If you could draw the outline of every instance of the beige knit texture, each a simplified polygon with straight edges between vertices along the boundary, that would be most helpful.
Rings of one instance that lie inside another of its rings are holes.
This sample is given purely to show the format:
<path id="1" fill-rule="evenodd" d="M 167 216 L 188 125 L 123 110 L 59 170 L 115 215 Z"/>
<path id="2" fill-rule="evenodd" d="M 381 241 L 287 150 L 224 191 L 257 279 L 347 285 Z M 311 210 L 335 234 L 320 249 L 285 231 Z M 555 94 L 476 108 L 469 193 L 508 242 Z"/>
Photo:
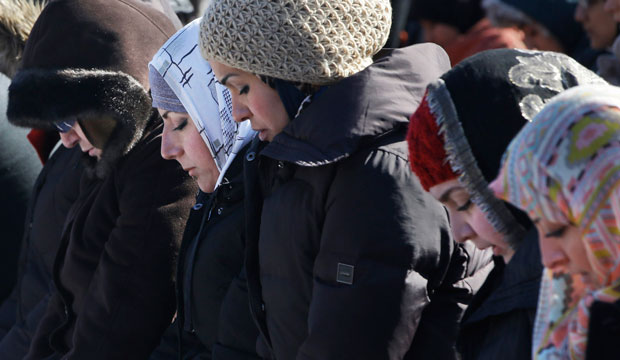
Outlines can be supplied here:
<path id="1" fill-rule="evenodd" d="M 372 56 L 380 50 L 388 39 L 391 23 L 391 6 L 388 0 L 212 0 L 200 23 L 200 45 L 202 56 L 208 60 L 214 60 L 232 67 L 253 73 L 292 81 L 319 85 L 332 83 L 359 72 L 372 63 Z"/>

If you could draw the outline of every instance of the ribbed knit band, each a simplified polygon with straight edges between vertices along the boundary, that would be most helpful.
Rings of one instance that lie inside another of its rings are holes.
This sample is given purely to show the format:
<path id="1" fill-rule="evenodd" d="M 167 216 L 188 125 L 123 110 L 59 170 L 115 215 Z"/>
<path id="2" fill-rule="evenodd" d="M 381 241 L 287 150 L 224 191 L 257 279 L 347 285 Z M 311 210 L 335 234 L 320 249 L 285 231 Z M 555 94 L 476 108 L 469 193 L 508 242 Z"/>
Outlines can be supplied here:
<path id="1" fill-rule="evenodd" d="M 186 109 L 164 79 L 153 66 L 149 66 L 149 78 L 152 100 L 152 107 L 169 111 L 181 113 L 187 113 Z"/>
<path id="2" fill-rule="evenodd" d="M 448 161 L 443 138 L 440 132 L 435 118 L 432 114 L 425 96 L 419 107 L 411 118 L 407 138 L 409 150 L 410 165 L 413 171 L 418 177 L 423 188 L 427 191 L 432 187 L 443 182 L 457 178 Z"/>

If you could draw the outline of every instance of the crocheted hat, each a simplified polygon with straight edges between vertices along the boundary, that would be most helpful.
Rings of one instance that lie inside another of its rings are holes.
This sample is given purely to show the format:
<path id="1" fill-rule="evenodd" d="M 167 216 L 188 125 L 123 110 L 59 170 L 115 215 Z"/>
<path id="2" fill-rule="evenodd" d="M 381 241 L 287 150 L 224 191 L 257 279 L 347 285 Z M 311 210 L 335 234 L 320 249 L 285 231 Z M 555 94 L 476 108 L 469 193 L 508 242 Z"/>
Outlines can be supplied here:
<path id="1" fill-rule="evenodd" d="M 214 60 L 241 70 L 291 81 L 320 85 L 332 83 L 359 72 L 372 63 L 372 58 L 383 46 L 387 40 L 391 24 L 391 6 L 389 0 L 316 0 L 306 1 L 282 0 L 213 0 L 209 5 L 201 21 L 200 38 L 201 54 L 208 60 Z"/>

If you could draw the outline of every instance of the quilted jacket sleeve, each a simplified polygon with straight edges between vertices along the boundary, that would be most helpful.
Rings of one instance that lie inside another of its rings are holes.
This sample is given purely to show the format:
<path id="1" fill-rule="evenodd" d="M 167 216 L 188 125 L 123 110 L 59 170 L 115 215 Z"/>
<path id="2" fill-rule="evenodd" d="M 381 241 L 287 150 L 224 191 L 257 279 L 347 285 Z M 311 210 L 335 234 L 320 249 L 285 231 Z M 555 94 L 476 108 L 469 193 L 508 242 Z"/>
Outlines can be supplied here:
<path id="1" fill-rule="evenodd" d="M 440 285 L 449 265 L 454 249 L 444 209 L 422 189 L 417 179 L 411 172 L 404 151 L 404 143 L 398 143 L 389 148 L 381 148 L 356 155 L 341 164 L 332 184 L 326 203 L 326 217 L 324 221 L 319 253 L 314 266 L 314 282 L 308 318 L 308 336 L 297 354 L 297 359 L 401 359 L 408 350 L 418 327 L 423 311 L 430 301 L 429 292 Z"/>

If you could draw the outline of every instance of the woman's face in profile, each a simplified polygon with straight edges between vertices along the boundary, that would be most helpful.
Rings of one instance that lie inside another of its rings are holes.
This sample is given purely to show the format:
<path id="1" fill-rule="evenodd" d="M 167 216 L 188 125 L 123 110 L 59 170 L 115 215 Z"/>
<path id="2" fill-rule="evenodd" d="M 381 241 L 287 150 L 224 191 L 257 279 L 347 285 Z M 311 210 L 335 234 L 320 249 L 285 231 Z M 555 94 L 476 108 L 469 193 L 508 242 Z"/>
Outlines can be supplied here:
<path id="1" fill-rule="evenodd" d="M 275 136 L 283 130 L 286 125 L 290 122 L 288 115 L 280 98 L 276 90 L 272 88 L 261 80 L 258 76 L 226 65 L 215 61 L 210 61 L 213 70 L 220 83 L 228 88 L 232 97 L 233 117 L 236 122 L 241 122 L 245 120 L 249 120 L 253 130 L 257 131 L 261 141 L 272 141 Z"/>
<path id="2" fill-rule="evenodd" d="M 504 239 L 504 235 L 496 231 L 483 212 L 478 206 L 471 201 L 471 197 L 465 188 L 461 185 L 457 179 L 453 179 L 437 184 L 429 189 L 430 194 L 447 208 L 450 216 L 450 222 L 453 236 L 455 240 L 460 243 L 470 240 L 475 244 L 478 249 L 492 248 L 494 255 L 503 257 L 507 263 L 515 252 Z"/>
<path id="3" fill-rule="evenodd" d="M 581 274 L 585 282 L 594 288 L 598 287 L 597 280 L 590 262 L 588 258 L 585 242 L 583 238 L 581 229 L 575 225 L 554 223 L 542 217 L 540 218 L 532 219 L 539 233 L 539 240 L 543 265 L 554 272 L 561 273 Z"/>
<path id="4" fill-rule="evenodd" d="M 164 159 L 172 160 L 173 159 L 179 162 L 184 170 L 193 177 L 202 191 L 208 193 L 213 192 L 216 183 L 219 176 L 219 170 L 206 144 L 197 130 L 193 121 L 187 113 L 179 113 L 158 109 L 164 123 L 164 128 L 162 133 L 161 154 Z"/>

